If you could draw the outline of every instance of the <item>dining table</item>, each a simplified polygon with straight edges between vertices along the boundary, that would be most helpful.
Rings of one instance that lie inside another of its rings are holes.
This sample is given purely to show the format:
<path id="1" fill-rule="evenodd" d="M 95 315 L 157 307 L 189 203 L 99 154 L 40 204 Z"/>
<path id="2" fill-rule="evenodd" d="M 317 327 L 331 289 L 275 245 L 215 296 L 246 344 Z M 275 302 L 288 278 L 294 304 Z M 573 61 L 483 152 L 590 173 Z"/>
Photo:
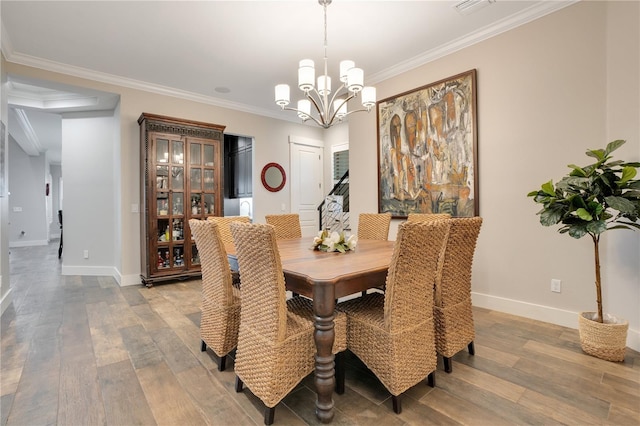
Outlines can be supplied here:
<path id="1" fill-rule="evenodd" d="M 334 415 L 333 392 L 335 388 L 334 356 L 332 350 L 335 337 L 334 328 L 334 318 L 337 299 L 362 292 L 368 289 L 382 286 L 385 281 L 392 256 L 395 242 L 378 240 L 359 240 L 355 249 L 344 252 L 326 252 L 314 250 L 312 246 L 313 237 L 276 240 L 278 247 L 287 290 L 312 299 L 314 314 L 314 339 L 316 347 L 314 382 L 316 389 L 316 415 L 322 423 L 332 422 Z M 226 245 L 228 258 L 232 269 L 237 269 L 237 259 L 233 245 Z"/>

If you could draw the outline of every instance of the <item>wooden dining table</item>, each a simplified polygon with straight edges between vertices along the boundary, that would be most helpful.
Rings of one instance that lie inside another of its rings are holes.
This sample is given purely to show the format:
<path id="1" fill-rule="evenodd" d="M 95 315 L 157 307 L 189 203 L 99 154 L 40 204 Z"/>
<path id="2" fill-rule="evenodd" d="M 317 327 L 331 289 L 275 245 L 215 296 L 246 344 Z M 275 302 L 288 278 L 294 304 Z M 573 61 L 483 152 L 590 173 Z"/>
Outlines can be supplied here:
<path id="1" fill-rule="evenodd" d="M 332 350 L 335 337 L 334 328 L 334 315 L 337 299 L 373 288 L 384 284 L 394 248 L 394 241 L 360 240 L 355 250 L 343 253 L 335 252 L 323 252 L 312 249 L 312 238 L 304 237 L 293 239 L 283 239 L 277 241 L 286 283 L 286 289 L 312 299 L 314 312 L 314 337 L 316 348 L 314 381 L 317 393 L 316 406 L 316 415 L 321 422 L 328 423 L 332 421 L 334 416 L 334 404 L 332 396 L 335 386 L 334 356 Z M 237 268 L 237 260 L 234 247 L 227 245 L 227 252 L 232 269 Z"/>

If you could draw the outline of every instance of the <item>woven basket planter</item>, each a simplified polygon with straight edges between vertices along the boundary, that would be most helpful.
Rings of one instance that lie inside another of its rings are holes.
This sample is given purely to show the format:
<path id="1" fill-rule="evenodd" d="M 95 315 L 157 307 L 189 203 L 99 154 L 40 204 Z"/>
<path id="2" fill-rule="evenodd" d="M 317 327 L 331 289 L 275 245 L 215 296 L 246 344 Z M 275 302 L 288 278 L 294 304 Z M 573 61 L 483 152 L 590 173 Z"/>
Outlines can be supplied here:
<path id="1" fill-rule="evenodd" d="M 579 330 L 581 346 L 584 352 L 588 354 L 604 360 L 620 362 L 624 360 L 626 345 L 628 325 L 628 321 L 620 319 L 605 313 L 605 323 L 600 323 L 592 319 L 598 315 L 594 312 L 582 312 L 579 316 Z"/>

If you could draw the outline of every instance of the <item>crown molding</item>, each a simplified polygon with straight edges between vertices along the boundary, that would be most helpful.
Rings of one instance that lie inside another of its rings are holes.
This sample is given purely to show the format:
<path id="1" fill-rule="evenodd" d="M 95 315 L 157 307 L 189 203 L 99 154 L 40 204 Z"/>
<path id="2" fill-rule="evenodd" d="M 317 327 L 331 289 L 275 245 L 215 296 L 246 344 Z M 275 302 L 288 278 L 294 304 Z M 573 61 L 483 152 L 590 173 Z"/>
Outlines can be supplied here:
<path id="1" fill-rule="evenodd" d="M 274 112 L 248 105 L 224 100 L 217 98 L 178 89 L 96 71 L 18 53 L 13 52 L 5 53 L 7 61 L 18 64 L 85 79 L 99 82 L 158 94 L 168 96 L 239 111 L 276 118 L 280 110 Z"/>
<path id="2" fill-rule="evenodd" d="M 23 109 L 17 108 L 11 108 L 15 115 L 17 121 L 25 136 L 25 138 L 20 138 L 20 140 L 16 140 L 27 155 L 32 156 L 36 156 L 40 155 L 42 148 L 37 135 L 31 124 L 27 115 Z"/>
<path id="3" fill-rule="evenodd" d="M 281 110 L 272 110 L 239 103 L 169 87 L 64 64 L 14 52 L 3 24 L 1 30 L 1 46 L 6 60 L 10 62 L 85 79 L 192 101 L 228 109 L 272 118 L 284 121 L 299 123 L 295 116 L 281 114 Z M 411 70 L 522 25 L 574 4 L 580 0 L 564 0 L 560 1 L 547 1 L 534 5 L 518 14 L 459 38 L 444 45 L 421 54 L 375 74 L 371 74 L 367 80 L 367 85 L 373 85 Z"/>
<path id="4" fill-rule="evenodd" d="M 430 50 L 377 73 L 371 74 L 367 80 L 367 85 L 374 85 L 391 78 L 416 68 L 488 39 L 540 18 L 576 3 L 581 0 L 569 0 L 565 1 L 546 1 L 532 6 L 515 15 L 497 22 L 438 47 Z"/>

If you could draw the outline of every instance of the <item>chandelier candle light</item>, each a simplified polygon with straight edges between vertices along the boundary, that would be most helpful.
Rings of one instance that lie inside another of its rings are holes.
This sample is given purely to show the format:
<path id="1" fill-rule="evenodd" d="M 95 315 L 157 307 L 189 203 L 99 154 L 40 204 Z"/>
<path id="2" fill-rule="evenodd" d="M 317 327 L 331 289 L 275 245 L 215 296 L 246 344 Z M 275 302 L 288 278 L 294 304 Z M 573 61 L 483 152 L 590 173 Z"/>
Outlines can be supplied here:
<path id="1" fill-rule="evenodd" d="M 331 96 L 331 78 L 328 74 L 327 45 L 327 7 L 333 0 L 318 0 L 319 4 L 323 6 L 324 14 L 324 74 L 318 77 L 316 86 L 314 86 L 315 78 L 314 60 L 304 59 L 299 62 L 298 77 L 298 87 L 304 92 L 306 99 L 299 100 L 296 108 L 287 107 L 290 102 L 290 89 L 288 84 L 279 84 L 275 86 L 275 103 L 285 110 L 295 111 L 303 121 L 311 119 L 317 124 L 325 129 L 330 127 L 337 122 L 341 122 L 346 116 L 354 112 L 365 111 L 369 112 L 376 102 L 376 88 L 370 86 L 364 87 L 364 71 L 360 68 L 356 68 L 354 62 L 350 60 L 344 60 L 340 62 L 340 86 Z M 362 109 L 347 111 L 347 105 L 348 101 L 358 96 L 361 91 Z M 317 113 L 317 117 L 311 114 L 311 107 L 312 103 Z"/>

